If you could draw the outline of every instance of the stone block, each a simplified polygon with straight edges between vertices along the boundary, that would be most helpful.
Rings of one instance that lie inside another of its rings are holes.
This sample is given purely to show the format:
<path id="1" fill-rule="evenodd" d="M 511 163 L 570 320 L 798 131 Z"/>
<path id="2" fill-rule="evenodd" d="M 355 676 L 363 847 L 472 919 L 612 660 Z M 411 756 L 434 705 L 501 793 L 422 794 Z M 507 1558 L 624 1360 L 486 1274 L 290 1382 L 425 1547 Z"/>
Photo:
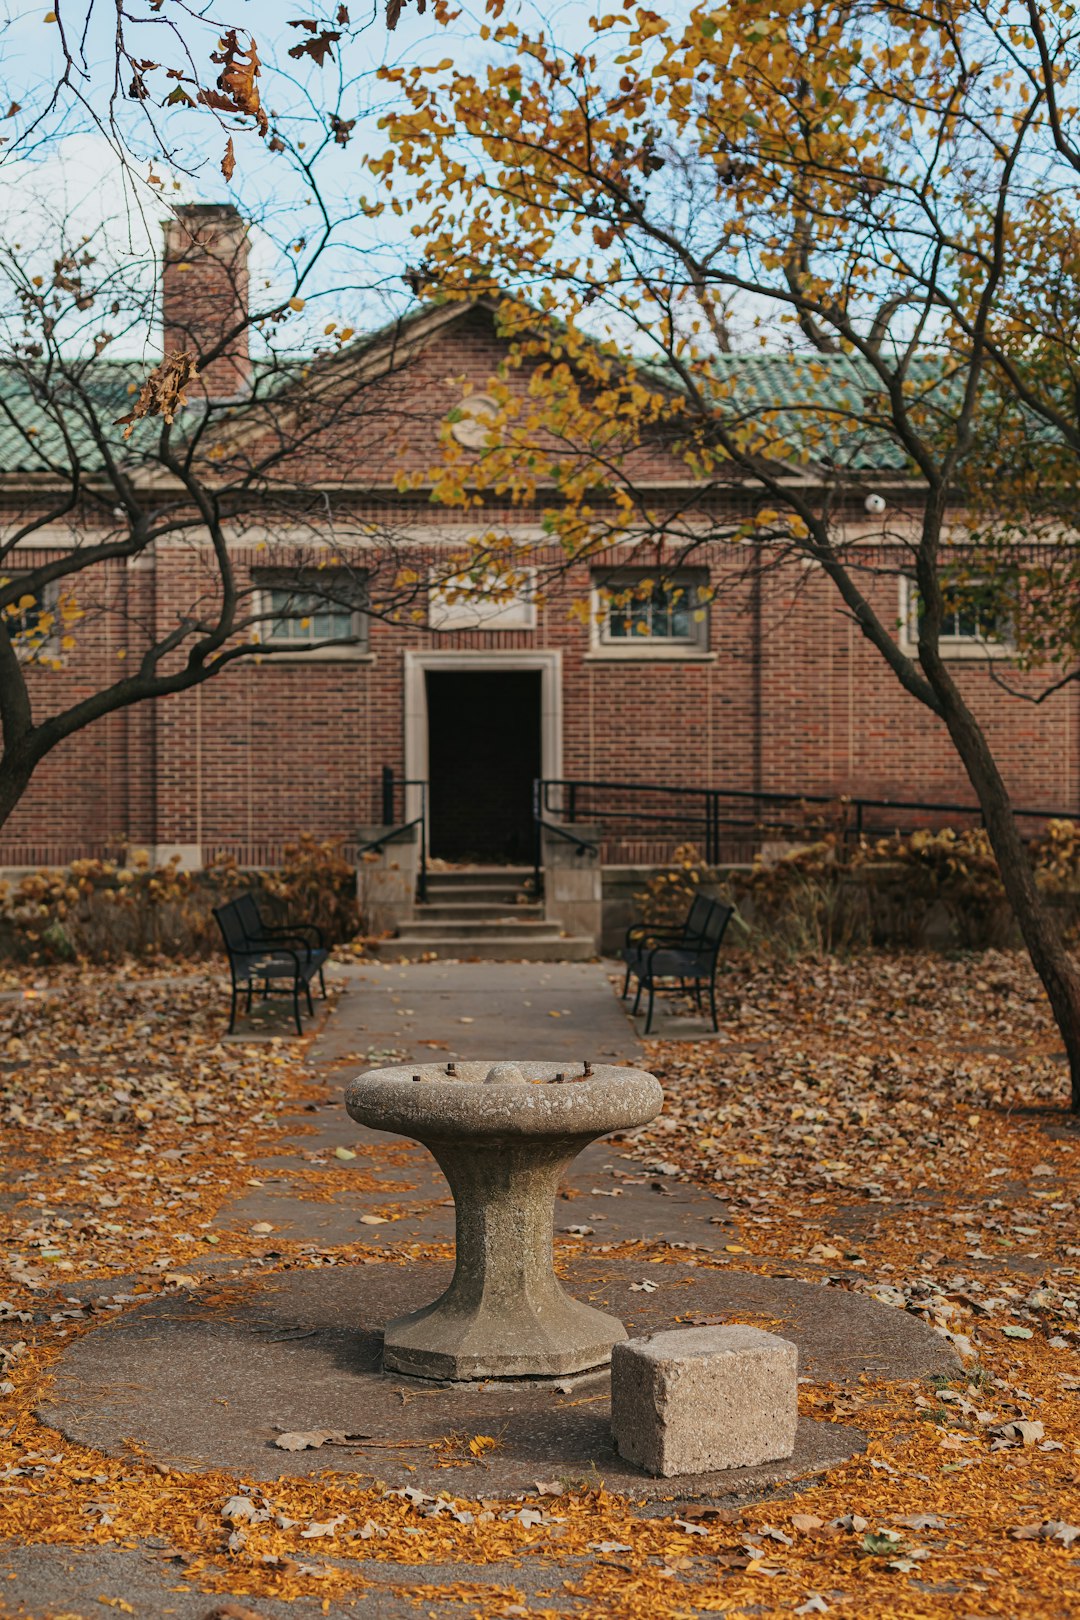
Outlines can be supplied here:
<path id="1" fill-rule="evenodd" d="M 600 892 L 600 876 L 596 869 L 595 864 L 585 857 L 582 864 L 575 868 L 568 867 L 554 868 L 546 877 L 545 892 L 550 888 L 553 898 L 558 902 L 583 902 L 596 903 Z"/>
<path id="2" fill-rule="evenodd" d="M 759 1464 L 789 1457 L 794 1449 L 797 1420 L 797 1348 L 794 1343 L 745 1325 L 667 1330 L 614 1345 L 611 1370 L 613 1436 L 618 1453 L 653 1475 L 666 1476 L 701 1473 Z"/>
<path id="3" fill-rule="evenodd" d="M 357 872 L 357 896 L 364 928 L 371 933 L 392 932 L 413 917 L 419 856 L 419 846 L 415 828 L 376 849 L 368 851 L 361 859 Z M 395 829 L 381 826 L 365 826 L 358 829 L 358 842 L 363 845 Z"/>

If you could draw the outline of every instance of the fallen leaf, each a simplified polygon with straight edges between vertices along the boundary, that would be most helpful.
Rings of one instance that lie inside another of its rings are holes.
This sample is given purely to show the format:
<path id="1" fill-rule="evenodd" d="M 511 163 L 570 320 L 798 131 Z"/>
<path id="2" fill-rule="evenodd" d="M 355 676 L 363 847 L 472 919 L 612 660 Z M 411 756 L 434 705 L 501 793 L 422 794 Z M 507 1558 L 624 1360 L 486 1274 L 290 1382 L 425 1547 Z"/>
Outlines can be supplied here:
<path id="1" fill-rule="evenodd" d="M 1008 1533 L 1013 1539 L 1059 1541 L 1066 1547 L 1070 1547 L 1074 1541 L 1080 1540 L 1080 1526 L 1074 1525 L 1060 1521 L 1045 1521 L 1041 1523 L 1012 1527 Z"/>
<path id="2" fill-rule="evenodd" d="M 316 1539 L 334 1535 L 339 1525 L 345 1522 L 346 1515 L 342 1514 L 326 1521 L 312 1521 L 300 1534 L 302 1539 Z"/>
<path id="3" fill-rule="evenodd" d="M 258 1612 L 237 1603 L 227 1601 L 216 1606 L 202 1617 L 202 1620 L 265 1620 L 265 1616 Z"/>
<path id="4" fill-rule="evenodd" d="M 1016 1420 L 997 1425 L 988 1430 L 989 1435 L 1000 1443 L 1011 1444 L 1019 1443 L 1023 1447 L 1029 1447 L 1044 1437 L 1044 1425 L 1038 1420 Z"/>
<path id="5" fill-rule="evenodd" d="M 289 1451 L 297 1451 L 305 1449 L 316 1449 L 327 1443 L 343 1444 L 366 1437 L 359 1434 L 348 1434 L 343 1431 L 320 1431 L 299 1431 L 283 1433 L 276 1437 L 274 1444 L 278 1449 Z"/>

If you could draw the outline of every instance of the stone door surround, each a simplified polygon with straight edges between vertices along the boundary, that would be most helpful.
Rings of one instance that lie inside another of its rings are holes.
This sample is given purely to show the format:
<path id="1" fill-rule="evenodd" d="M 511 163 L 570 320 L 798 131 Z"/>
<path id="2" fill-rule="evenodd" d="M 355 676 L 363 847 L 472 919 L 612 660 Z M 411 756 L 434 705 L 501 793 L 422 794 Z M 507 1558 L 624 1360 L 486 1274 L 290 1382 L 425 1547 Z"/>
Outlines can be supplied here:
<path id="1" fill-rule="evenodd" d="M 428 718 L 425 676 L 430 672 L 494 672 L 539 671 L 541 675 L 541 754 L 543 777 L 556 778 L 562 775 L 562 655 L 558 649 L 528 650 L 515 648 L 506 650 L 405 650 L 404 655 L 404 748 L 406 777 L 412 781 L 428 779 Z M 420 813 L 419 791 L 409 788 L 405 814 L 410 818 Z"/>

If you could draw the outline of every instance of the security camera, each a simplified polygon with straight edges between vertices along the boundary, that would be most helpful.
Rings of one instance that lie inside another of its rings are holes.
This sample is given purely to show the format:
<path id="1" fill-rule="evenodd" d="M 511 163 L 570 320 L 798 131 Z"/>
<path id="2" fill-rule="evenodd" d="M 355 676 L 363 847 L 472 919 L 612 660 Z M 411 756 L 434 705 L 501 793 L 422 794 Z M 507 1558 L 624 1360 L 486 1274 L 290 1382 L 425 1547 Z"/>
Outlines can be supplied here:
<path id="1" fill-rule="evenodd" d="M 886 509 L 886 501 L 880 494 L 872 493 L 866 496 L 864 503 L 864 508 L 868 514 L 876 516 L 883 514 Z"/>

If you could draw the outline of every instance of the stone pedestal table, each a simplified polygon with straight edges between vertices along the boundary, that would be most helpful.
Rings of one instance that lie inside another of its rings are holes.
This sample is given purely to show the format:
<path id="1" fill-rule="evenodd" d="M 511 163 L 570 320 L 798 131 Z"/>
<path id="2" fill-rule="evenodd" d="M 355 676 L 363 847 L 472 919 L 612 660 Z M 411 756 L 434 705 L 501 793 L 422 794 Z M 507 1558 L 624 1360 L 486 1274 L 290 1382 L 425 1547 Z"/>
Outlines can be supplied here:
<path id="1" fill-rule="evenodd" d="M 461 1061 L 450 1065 L 422 1064 L 368 1071 L 352 1082 L 345 1093 L 348 1112 L 359 1124 L 416 1139 L 429 1148 L 450 1184 L 456 1210 L 456 1264 L 450 1287 L 435 1302 L 385 1325 L 384 1367 L 401 1373 L 446 1380 L 564 1376 L 607 1364 L 613 1344 L 627 1337 L 622 1322 L 564 1293 L 553 1270 L 553 1206 L 562 1172 L 588 1143 L 607 1133 L 642 1125 L 660 1113 L 664 1095 L 655 1077 L 643 1071 L 615 1066 Z"/>

